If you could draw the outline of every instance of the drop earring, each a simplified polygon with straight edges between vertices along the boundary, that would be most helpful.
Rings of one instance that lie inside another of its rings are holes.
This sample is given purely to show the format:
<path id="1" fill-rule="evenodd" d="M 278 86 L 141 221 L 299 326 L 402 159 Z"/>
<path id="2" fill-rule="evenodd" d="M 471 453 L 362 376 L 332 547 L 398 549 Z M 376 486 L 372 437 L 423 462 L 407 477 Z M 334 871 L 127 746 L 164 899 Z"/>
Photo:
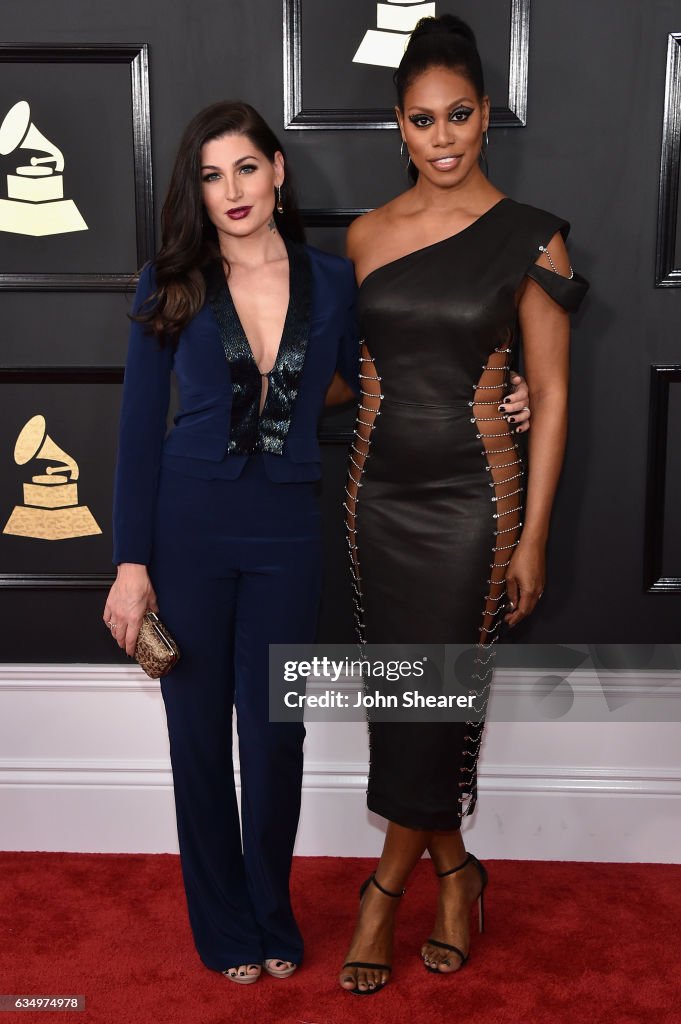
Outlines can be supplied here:
<path id="1" fill-rule="evenodd" d="M 281 215 L 284 211 L 282 200 L 282 193 L 281 195 L 282 186 L 278 184 L 277 189 L 277 201 L 276 206 L 277 212 Z"/>

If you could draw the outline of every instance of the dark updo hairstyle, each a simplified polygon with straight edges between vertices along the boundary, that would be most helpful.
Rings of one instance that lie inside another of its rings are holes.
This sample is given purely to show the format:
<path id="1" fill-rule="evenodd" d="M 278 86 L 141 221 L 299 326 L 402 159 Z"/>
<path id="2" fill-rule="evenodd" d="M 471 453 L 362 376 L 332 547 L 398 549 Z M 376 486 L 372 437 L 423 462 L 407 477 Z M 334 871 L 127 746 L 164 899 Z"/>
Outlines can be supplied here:
<path id="1" fill-rule="evenodd" d="M 470 81 L 480 99 L 485 95 L 483 70 L 475 36 L 471 28 L 461 19 L 453 15 L 445 14 L 438 17 L 427 17 L 420 20 L 413 32 L 400 63 L 392 78 L 396 87 L 399 107 L 403 109 L 406 90 L 417 76 L 432 67 L 441 66 L 460 73 Z"/>
<path id="2" fill-rule="evenodd" d="M 403 111 L 405 93 L 414 80 L 421 74 L 432 67 L 443 67 L 461 74 L 471 83 L 479 99 L 485 95 L 484 76 L 475 36 L 468 24 L 454 15 L 445 14 L 438 17 L 425 17 L 420 20 L 412 33 L 404 54 L 393 76 L 399 109 Z M 411 163 L 408 172 L 414 182 L 419 175 Z"/>
<path id="3" fill-rule="evenodd" d="M 202 268 L 221 258 L 217 230 L 205 212 L 202 195 L 201 168 L 201 150 L 204 143 L 228 135 L 244 135 L 271 163 L 277 151 L 285 152 L 276 135 L 258 112 L 249 104 L 238 101 L 222 101 L 206 107 L 195 116 L 184 131 L 178 150 L 161 216 L 161 245 L 155 260 L 156 291 L 134 319 L 147 324 L 160 341 L 175 341 L 182 330 L 201 308 L 205 300 L 206 286 Z M 275 222 L 283 237 L 295 242 L 304 242 L 304 231 L 297 204 L 291 172 L 287 162 L 285 182 L 282 186 L 283 214 L 274 209 Z"/>

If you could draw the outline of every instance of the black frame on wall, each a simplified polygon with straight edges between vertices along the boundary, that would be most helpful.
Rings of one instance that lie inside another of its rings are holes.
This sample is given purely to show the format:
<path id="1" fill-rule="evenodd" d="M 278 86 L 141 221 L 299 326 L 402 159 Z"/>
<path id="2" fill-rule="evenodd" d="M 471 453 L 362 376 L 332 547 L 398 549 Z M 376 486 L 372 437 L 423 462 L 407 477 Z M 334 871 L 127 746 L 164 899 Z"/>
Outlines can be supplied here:
<path id="1" fill-rule="evenodd" d="M 284 56 L 284 129 L 341 129 L 395 129 L 397 125 L 391 108 L 344 109 L 327 109 L 303 108 L 302 56 L 302 0 L 283 0 Z M 508 102 L 506 106 L 494 106 L 491 110 L 490 127 L 524 127 L 527 122 L 527 108 L 530 14 L 531 0 L 511 0 Z"/>
<path id="2" fill-rule="evenodd" d="M 681 384 L 681 364 L 655 365 L 651 366 L 649 431 L 648 440 L 648 471 L 646 505 L 645 549 L 644 562 L 644 589 L 649 593 L 681 593 L 681 578 L 664 575 L 663 554 L 665 499 L 669 436 L 668 422 L 669 406 L 669 389 L 672 384 Z"/>
<path id="3" fill-rule="evenodd" d="M 370 208 L 342 208 L 310 208 L 301 210 L 301 216 L 306 227 L 348 227 L 357 217 L 370 212 Z"/>
<path id="4" fill-rule="evenodd" d="M 666 80 L 659 185 L 655 287 L 681 287 L 681 267 L 675 266 L 678 225 L 679 188 L 681 160 L 681 33 L 670 33 L 668 39 Z"/>
<path id="5" fill-rule="evenodd" d="M 131 126 L 133 150 L 137 252 L 137 267 L 141 266 L 155 255 L 155 241 L 149 88 L 149 49 L 147 43 L 139 45 L 60 45 L 8 44 L 0 46 L 0 62 L 49 63 L 120 63 L 129 65 L 131 88 Z M 0 273 L 0 288 L 14 290 L 47 291 L 134 291 L 137 269 L 133 268 L 129 273 Z"/>
<path id="6" fill-rule="evenodd" d="M 115 366 L 89 367 L 75 367 L 17 367 L 0 369 L 0 387 L 4 384 L 53 384 L 58 387 L 60 383 L 102 383 L 122 386 L 124 374 L 123 368 Z M 101 572 L 5 573 L 0 573 L 0 590 L 17 589 L 66 590 L 100 589 L 110 587 L 115 578 L 115 569 L 111 568 Z"/>

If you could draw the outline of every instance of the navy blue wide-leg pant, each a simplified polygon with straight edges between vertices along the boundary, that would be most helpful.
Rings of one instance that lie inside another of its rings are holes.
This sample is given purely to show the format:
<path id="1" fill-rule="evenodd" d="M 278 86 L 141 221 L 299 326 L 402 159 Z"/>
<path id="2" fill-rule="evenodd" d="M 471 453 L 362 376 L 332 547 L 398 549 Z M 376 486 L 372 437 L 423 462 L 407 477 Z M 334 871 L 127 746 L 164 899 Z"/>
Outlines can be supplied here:
<path id="1" fill-rule="evenodd" d="M 260 456 L 252 456 L 237 480 L 201 479 L 163 467 L 161 471 L 150 576 L 158 598 L 160 616 L 179 644 L 182 659 L 161 683 L 168 724 L 181 862 L 190 920 L 198 953 L 206 966 L 218 970 L 271 957 L 301 962 L 304 945 L 289 900 L 289 877 L 300 806 L 304 724 L 268 722 L 268 643 L 314 642 L 321 588 L 320 516 L 316 483 L 273 483 L 266 477 Z M 232 707 L 236 707 L 242 797 L 240 830 L 232 757 Z"/>

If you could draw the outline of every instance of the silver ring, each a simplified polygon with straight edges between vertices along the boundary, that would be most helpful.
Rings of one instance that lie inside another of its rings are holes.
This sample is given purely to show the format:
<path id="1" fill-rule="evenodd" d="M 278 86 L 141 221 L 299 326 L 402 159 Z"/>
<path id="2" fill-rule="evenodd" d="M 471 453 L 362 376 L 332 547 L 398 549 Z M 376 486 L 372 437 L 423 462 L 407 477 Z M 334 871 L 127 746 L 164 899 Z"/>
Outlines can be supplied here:
<path id="1" fill-rule="evenodd" d="M 112 632 L 117 628 L 117 624 L 112 622 L 109 622 L 109 627 Z"/>
<path id="2" fill-rule="evenodd" d="M 530 411 L 530 408 L 528 406 L 524 406 L 523 408 L 522 406 L 522 411 Z"/>

